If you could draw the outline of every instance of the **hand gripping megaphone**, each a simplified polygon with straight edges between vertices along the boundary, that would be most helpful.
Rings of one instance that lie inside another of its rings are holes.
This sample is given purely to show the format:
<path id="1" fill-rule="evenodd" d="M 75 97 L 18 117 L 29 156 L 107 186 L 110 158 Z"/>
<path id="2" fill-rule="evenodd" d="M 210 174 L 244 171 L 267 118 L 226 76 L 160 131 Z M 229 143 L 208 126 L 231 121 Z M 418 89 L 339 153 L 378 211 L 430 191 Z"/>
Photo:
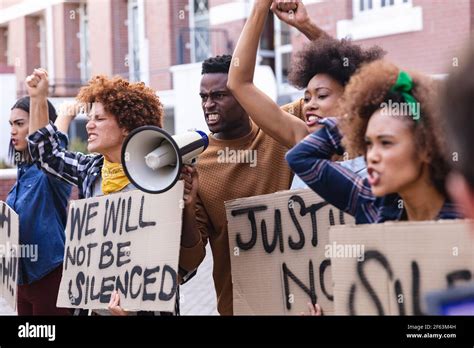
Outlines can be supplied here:
<path id="1" fill-rule="evenodd" d="M 125 173 L 133 185 L 144 192 L 151 193 L 162 193 L 172 188 L 179 179 L 182 167 L 186 164 L 195 164 L 198 155 L 204 151 L 208 145 L 208 137 L 203 131 L 190 131 L 177 135 L 172 136 L 162 129 L 155 126 L 143 126 L 132 131 L 126 138 L 122 147 L 122 163 Z"/>

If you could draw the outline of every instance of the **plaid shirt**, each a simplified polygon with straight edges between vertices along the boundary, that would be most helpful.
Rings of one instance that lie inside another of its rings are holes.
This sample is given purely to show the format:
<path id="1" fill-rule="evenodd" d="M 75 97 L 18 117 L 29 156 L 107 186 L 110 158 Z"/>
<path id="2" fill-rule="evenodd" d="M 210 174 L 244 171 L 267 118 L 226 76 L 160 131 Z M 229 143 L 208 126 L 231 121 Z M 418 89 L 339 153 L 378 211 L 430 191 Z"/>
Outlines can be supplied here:
<path id="1" fill-rule="evenodd" d="M 85 155 L 81 153 L 68 151 L 60 145 L 59 132 L 54 124 L 50 123 L 46 127 L 39 129 L 28 137 L 29 149 L 33 161 L 39 163 L 43 170 L 61 179 L 78 187 L 80 199 L 94 197 L 94 188 L 97 178 L 101 176 L 101 171 L 104 160 L 103 155 Z M 179 266 L 179 274 L 182 279 L 181 285 L 189 280 L 196 274 L 196 270 L 188 271 Z M 177 292 L 177 297 L 175 313 L 179 315 L 179 292 Z M 166 312 L 161 312 L 162 315 Z"/>
<path id="2" fill-rule="evenodd" d="M 104 159 L 102 155 L 85 155 L 81 153 L 68 151 L 60 145 L 58 131 L 55 125 L 51 123 L 45 127 L 28 136 L 29 150 L 33 161 L 38 162 L 45 171 L 67 182 L 77 186 L 79 191 L 79 199 L 94 197 L 94 184 L 100 175 Z"/>
<path id="3" fill-rule="evenodd" d="M 371 223 L 379 223 L 392 220 L 404 220 L 404 211 L 401 197 L 397 194 L 392 194 L 377 198 L 372 192 L 371 187 L 367 179 L 360 176 L 336 162 L 330 160 L 331 156 L 336 153 L 342 155 L 344 150 L 341 144 L 341 135 L 338 130 L 334 119 L 327 118 L 320 121 L 325 127 L 308 136 L 286 154 L 286 158 L 293 171 L 314 191 L 325 200 L 336 207 L 355 217 L 356 224 Z M 436 219 L 455 219 L 464 217 L 457 210 L 454 204 L 446 200 Z"/>

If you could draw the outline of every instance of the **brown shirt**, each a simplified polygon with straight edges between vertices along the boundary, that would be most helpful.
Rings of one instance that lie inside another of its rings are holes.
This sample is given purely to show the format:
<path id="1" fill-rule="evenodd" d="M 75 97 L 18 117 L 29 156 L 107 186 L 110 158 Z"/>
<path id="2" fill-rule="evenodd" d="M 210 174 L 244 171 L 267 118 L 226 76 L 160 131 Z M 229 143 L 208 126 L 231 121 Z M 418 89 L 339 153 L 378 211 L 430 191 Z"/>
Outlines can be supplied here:
<path id="1" fill-rule="evenodd" d="M 228 236 L 226 215 L 224 202 L 239 198 L 262 195 L 289 189 L 293 175 L 284 157 L 288 149 L 264 133 L 259 127 L 252 123 L 252 129 L 250 133 L 242 138 L 230 140 L 221 140 L 209 135 L 209 146 L 199 157 L 197 168 L 199 175 L 199 188 L 196 212 L 198 227 L 202 238 L 196 246 L 189 248 L 181 247 L 180 266 L 189 271 L 194 269 L 203 261 L 205 254 L 205 246 L 209 240 L 214 262 L 213 275 L 217 296 L 218 310 L 221 315 L 233 315 L 233 301 L 231 271 Z M 302 119 L 302 99 L 281 108 Z M 233 152 L 239 150 L 247 150 L 244 152 Z"/>

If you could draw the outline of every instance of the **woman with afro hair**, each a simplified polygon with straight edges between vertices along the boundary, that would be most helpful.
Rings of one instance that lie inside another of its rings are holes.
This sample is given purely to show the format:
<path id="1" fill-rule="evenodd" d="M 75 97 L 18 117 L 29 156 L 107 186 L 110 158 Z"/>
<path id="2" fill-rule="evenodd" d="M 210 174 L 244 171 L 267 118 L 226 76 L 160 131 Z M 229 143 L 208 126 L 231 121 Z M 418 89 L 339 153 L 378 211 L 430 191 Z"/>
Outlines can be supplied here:
<path id="1" fill-rule="evenodd" d="M 341 103 L 342 118 L 328 118 L 322 121 L 324 128 L 310 135 L 288 152 L 286 158 L 291 168 L 319 195 L 331 204 L 355 217 L 357 224 L 368 223 L 379 223 L 391 220 L 403 220 L 416 221 L 463 218 L 445 194 L 445 181 L 449 167 L 443 151 L 444 146 L 442 133 L 436 120 L 438 87 L 435 80 L 417 73 L 408 73 L 383 59 L 363 66 L 351 79 L 345 90 Z M 344 152 L 343 144 L 354 155 L 364 155 L 367 163 L 368 177 L 364 179 L 340 165 L 329 160 L 334 153 L 340 154 Z"/>
<path id="2" fill-rule="evenodd" d="M 162 104 L 154 91 L 143 83 L 131 83 L 120 77 L 108 78 L 104 76 L 95 76 L 80 91 L 77 97 L 77 101 L 91 106 L 86 127 L 88 135 L 88 151 L 94 154 L 87 155 L 77 152 L 67 151 L 60 143 L 58 130 L 48 119 L 47 97 L 48 93 L 48 73 L 43 69 L 35 69 L 34 73 L 27 78 L 26 85 L 31 101 L 30 121 L 28 142 L 32 160 L 41 166 L 42 170 L 78 187 L 80 198 L 88 198 L 136 189 L 126 176 L 121 161 L 122 144 L 129 132 L 141 126 L 150 125 L 161 127 L 163 114 Z M 193 208 L 191 203 L 197 189 L 197 180 L 194 169 L 185 166 L 182 177 L 185 181 L 184 199 L 185 205 L 183 215 Z M 115 292 L 110 295 L 109 311 L 115 315 L 128 315 L 120 306 L 119 294 Z M 193 273 L 180 271 L 180 279 L 187 280 Z M 183 234 L 182 243 L 184 247 L 188 247 L 185 243 L 189 238 Z M 189 231 L 185 222 L 183 222 L 183 231 Z M 195 245 L 196 241 L 190 240 L 190 246 Z M 101 310 L 100 314 L 107 314 Z"/>
<path id="3" fill-rule="evenodd" d="M 310 21 L 302 1 L 292 1 L 298 6 L 291 17 L 283 8 L 293 4 L 288 2 L 265 0 L 256 1 L 252 13 L 249 17 L 235 49 L 233 56 L 233 63 L 229 72 L 228 87 L 256 124 L 281 144 L 291 148 L 305 137 L 321 127 L 320 122 L 324 117 L 339 116 L 338 101 L 351 77 L 362 64 L 382 58 L 385 53 L 382 49 L 376 46 L 368 49 L 363 49 L 348 39 L 339 40 L 332 38 Z M 304 89 L 304 98 L 302 102 L 302 113 L 305 119 L 300 119 L 285 111 L 280 109 L 278 105 L 255 86 L 253 80 L 259 38 L 262 32 L 269 9 L 273 11 L 280 19 L 295 27 L 306 35 L 312 42 L 306 45 L 303 50 L 297 53 L 290 72 L 289 80 L 292 85 L 300 89 Z M 365 164 L 361 158 L 356 161 L 347 161 L 343 164 L 352 168 L 357 167 L 359 172 L 365 168 Z M 298 188 L 304 186 L 296 175 L 291 188 Z"/>

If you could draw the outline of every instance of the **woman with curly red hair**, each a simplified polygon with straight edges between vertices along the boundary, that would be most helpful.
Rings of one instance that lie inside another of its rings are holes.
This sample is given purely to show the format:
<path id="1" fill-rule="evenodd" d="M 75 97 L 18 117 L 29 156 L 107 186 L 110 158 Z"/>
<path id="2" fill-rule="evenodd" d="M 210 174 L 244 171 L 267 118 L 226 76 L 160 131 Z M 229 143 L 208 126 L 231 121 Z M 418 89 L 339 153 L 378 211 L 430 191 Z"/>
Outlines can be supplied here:
<path id="1" fill-rule="evenodd" d="M 27 78 L 26 84 L 31 100 L 31 111 L 28 142 L 32 160 L 40 164 L 43 170 L 65 181 L 78 186 L 80 198 L 87 198 L 135 189 L 126 176 L 121 163 L 122 144 L 129 132 L 141 126 L 150 125 L 161 127 L 163 114 L 162 105 L 154 91 L 143 83 L 131 83 L 120 77 L 110 78 L 103 76 L 94 76 L 88 85 L 82 88 L 76 98 L 79 102 L 91 105 L 86 128 L 88 135 L 88 150 L 94 154 L 87 155 L 77 152 L 68 151 L 60 145 L 58 129 L 48 119 L 47 99 L 48 89 L 48 75 L 44 69 L 35 69 L 34 73 Z M 197 189 L 197 182 L 192 168 L 184 167 L 183 177 L 186 181 L 184 194 L 185 208 L 183 214 L 192 208 L 192 200 Z M 113 314 L 122 315 L 128 314 L 119 307 L 119 294 L 112 293 L 109 308 Z M 182 242 L 183 248 L 195 245 L 196 241 L 191 238 L 189 244 L 187 236 L 183 235 Z M 184 281 L 192 272 L 185 274 L 179 274 Z M 189 230 L 184 226 L 183 231 Z"/>
<path id="2" fill-rule="evenodd" d="M 461 218 L 461 215 L 447 197 L 444 184 L 449 168 L 442 151 L 443 143 L 442 133 L 435 119 L 437 111 L 436 104 L 438 92 L 436 82 L 422 74 L 404 72 L 389 62 L 381 60 L 365 65 L 351 79 L 342 97 L 341 108 L 345 116 L 341 120 L 330 118 L 323 120 L 324 128 L 308 136 L 300 143 L 287 153 L 287 159 L 291 168 L 318 194 L 327 201 L 355 217 L 357 223 L 378 223 L 390 220 L 409 220 L 414 221 Z M 344 152 L 342 142 L 353 155 L 365 155 L 369 178 L 363 179 L 351 171 L 329 160 L 332 154 Z"/>

